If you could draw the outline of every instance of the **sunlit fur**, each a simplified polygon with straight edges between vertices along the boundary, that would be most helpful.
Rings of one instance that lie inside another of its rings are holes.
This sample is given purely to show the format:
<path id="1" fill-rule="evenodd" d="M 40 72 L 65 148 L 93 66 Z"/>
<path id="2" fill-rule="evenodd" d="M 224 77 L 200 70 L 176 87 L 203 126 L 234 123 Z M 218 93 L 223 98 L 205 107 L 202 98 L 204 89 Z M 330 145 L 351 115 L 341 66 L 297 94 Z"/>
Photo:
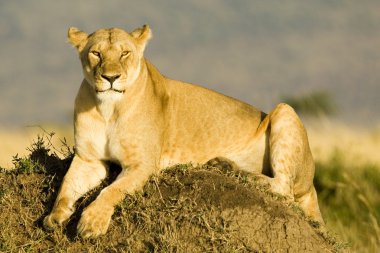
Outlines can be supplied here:
<path id="1" fill-rule="evenodd" d="M 201 87 L 169 79 L 161 75 L 157 69 L 144 58 L 143 53 L 146 45 L 152 34 L 147 25 L 130 33 L 117 29 L 101 29 L 90 35 L 75 28 L 69 28 L 69 42 L 77 48 L 83 67 L 84 79 L 77 95 L 75 105 L 75 137 L 76 153 L 70 168 L 64 179 L 52 212 L 44 220 L 45 227 L 53 228 L 55 224 L 62 224 L 74 211 L 74 203 L 84 194 L 99 184 L 107 175 L 107 160 L 121 164 L 122 171 L 116 180 L 110 185 L 102 190 L 98 197 L 84 210 L 78 225 L 78 233 L 84 237 L 92 237 L 104 234 L 107 230 L 115 207 L 126 195 L 141 189 L 150 176 L 171 165 L 179 163 L 204 163 L 216 157 L 233 163 L 235 167 L 260 175 L 270 184 L 272 190 L 296 201 L 310 218 L 323 222 L 319 209 L 315 190 L 313 185 L 314 165 L 305 128 L 292 108 L 285 104 L 280 104 L 267 115 L 249 105 Z"/>

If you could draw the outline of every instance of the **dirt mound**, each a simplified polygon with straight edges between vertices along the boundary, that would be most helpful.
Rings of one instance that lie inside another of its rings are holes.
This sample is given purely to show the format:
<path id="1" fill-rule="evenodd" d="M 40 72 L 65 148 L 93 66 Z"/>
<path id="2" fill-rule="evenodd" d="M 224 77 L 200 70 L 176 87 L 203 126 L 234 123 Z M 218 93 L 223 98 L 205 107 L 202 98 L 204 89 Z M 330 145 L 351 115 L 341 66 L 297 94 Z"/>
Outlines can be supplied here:
<path id="1" fill-rule="evenodd" d="M 0 173 L 0 252 L 43 252 L 48 251 L 57 252 L 218 252 L 334 252 L 338 250 L 336 242 L 320 234 L 311 223 L 307 222 L 300 212 L 295 206 L 288 204 L 271 194 L 250 175 L 230 170 L 227 165 L 215 166 L 206 165 L 198 167 L 188 165 L 181 165 L 165 170 L 159 175 L 152 177 L 142 192 L 127 197 L 124 202 L 117 207 L 107 234 L 97 239 L 82 239 L 76 236 L 76 225 L 84 207 L 95 198 L 101 187 L 87 195 L 78 202 L 77 211 L 61 230 L 49 233 L 42 229 L 42 219 L 51 209 L 61 181 L 70 163 L 70 158 L 61 160 L 40 145 L 35 147 L 29 158 L 16 159 L 16 170 Z M 103 186 L 113 180 L 119 169 L 111 165 L 111 174 Z"/>

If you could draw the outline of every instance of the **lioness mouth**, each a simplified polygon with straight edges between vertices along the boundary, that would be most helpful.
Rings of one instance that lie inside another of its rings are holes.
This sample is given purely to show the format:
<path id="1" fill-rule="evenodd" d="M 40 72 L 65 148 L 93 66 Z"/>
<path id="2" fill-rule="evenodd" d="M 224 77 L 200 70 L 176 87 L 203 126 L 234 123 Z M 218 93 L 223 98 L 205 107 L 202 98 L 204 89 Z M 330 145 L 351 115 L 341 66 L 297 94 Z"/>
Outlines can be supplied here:
<path id="1" fill-rule="evenodd" d="M 110 89 L 102 90 L 97 90 L 96 88 L 96 92 L 98 93 L 111 92 L 113 91 L 114 92 L 120 93 L 124 93 L 124 90 L 119 90 L 111 88 Z"/>

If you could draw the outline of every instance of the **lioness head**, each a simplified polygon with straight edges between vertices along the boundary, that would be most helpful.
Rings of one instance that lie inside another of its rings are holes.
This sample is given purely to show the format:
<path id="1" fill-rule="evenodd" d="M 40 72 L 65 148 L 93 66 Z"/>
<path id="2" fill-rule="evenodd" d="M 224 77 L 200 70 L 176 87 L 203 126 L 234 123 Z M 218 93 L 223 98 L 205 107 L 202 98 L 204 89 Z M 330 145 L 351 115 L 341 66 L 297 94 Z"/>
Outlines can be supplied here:
<path id="1" fill-rule="evenodd" d="M 139 28 L 130 33 L 118 28 L 106 29 L 100 29 L 90 35 L 76 28 L 72 27 L 68 30 L 68 38 L 70 43 L 77 48 L 82 63 L 84 76 L 87 81 L 93 88 L 96 93 L 98 98 L 102 99 L 113 98 L 121 98 L 126 89 L 134 83 L 140 73 L 141 63 L 143 57 L 143 53 L 147 42 L 151 37 L 151 32 L 149 27 L 146 25 L 141 28 Z"/>

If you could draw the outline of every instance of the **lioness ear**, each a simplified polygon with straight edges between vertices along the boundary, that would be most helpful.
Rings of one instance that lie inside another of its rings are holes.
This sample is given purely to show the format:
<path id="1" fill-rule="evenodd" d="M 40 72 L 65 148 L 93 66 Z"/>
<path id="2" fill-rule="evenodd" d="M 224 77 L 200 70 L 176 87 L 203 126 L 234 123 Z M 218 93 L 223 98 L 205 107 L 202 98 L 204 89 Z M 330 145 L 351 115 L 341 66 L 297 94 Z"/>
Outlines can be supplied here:
<path id="1" fill-rule="evenodd" d="M 70 27 L 68 31 L 68 39 L 69 43 L 76 47 L 79 50 L 77 51 L 81 51 L 85 45 L 86 42 L 88 37 L 88 34 L 84 32 L 79 30 L 79 29 L 74 27 Z"/>
<path id="2" fill-rule="evenodd" d="M 150 28 L 148 25 L 144 25 L 142 28 L 138 28 L 134 30 L 131 34 L 132 37 L 135 38 L 136 41 L 142 50 L 144 50 L 147 43 L 152 36 L 152 33 Z"/>

